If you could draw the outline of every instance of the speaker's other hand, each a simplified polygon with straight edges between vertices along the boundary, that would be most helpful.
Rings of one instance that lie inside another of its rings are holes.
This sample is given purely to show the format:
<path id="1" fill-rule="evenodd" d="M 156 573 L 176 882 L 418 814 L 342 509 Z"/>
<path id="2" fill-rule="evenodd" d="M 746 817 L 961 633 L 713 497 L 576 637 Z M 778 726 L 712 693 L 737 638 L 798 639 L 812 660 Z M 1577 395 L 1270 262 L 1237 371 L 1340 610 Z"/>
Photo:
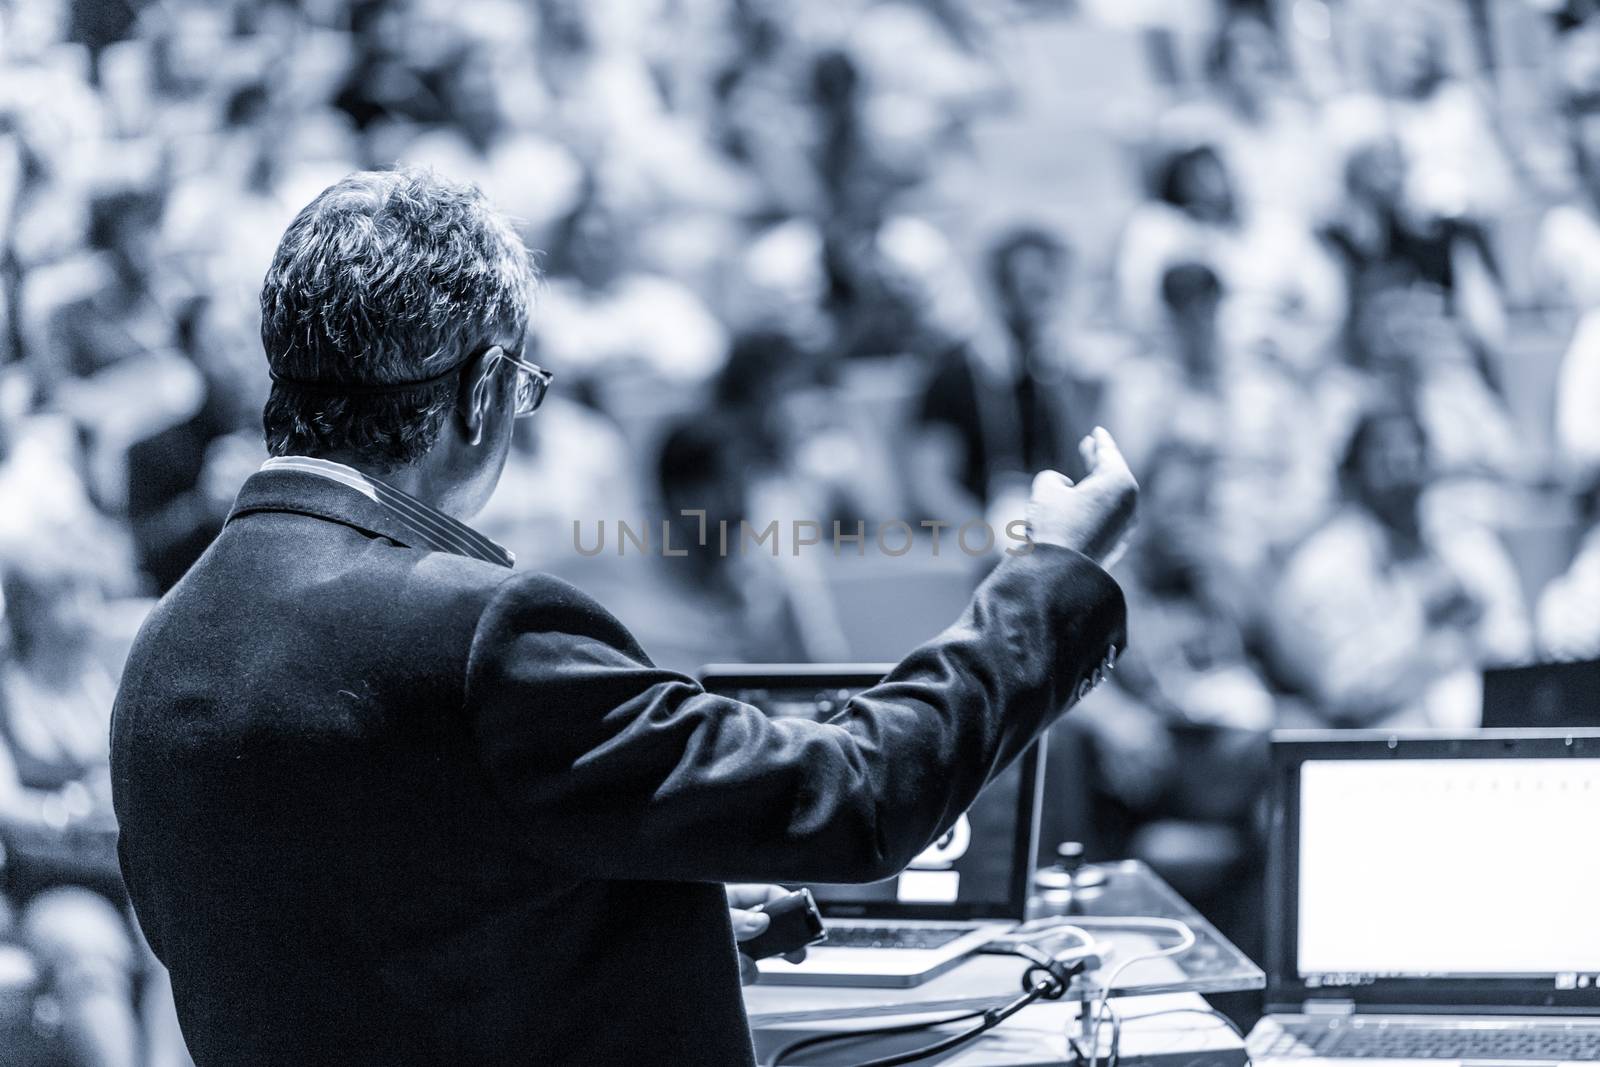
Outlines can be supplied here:
<path id="1" fill-rule="evenodd" d="M 776 901 L 788 895 L 789 890 L 777 885 L 728 884 L 725 888 L 729 904 L 730 918 L 735 940 L 741 942 L 754 938 L 767 930 L 771 919 L 763 912 L 752 910 L 758 906 Z M 741 982 L 747 986 L 759 980 L 760 973 L 756 962 L 741 953 L 738 957 L 741 970 Z M 803 948 L 787 954 L 782 957 L 794 963 L 803 962 L 807 952 Z"/>

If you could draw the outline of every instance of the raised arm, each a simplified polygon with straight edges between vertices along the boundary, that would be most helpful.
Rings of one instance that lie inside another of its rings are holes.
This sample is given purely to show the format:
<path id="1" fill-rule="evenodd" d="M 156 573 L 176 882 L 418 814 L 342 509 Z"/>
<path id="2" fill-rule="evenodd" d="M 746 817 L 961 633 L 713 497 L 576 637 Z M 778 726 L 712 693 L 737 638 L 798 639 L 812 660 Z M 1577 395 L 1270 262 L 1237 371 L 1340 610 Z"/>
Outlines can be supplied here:
<path id="1" fill-rule="evenodd" d="M 1106 436 L 1099 470 L 1075 488 L 1059 474 L 1040 475 L 1029 515 L 1039 542 L 1073 539 L 1096 558 L 1063 544 L 1043 543 L 995 568 L 954 626 L 913 652 L 881 684 L 859 695 L 828 723 L 769 718 L 752 706 L 706 693 L 690 679 L 654 667 L 619 623 L 584 594 L 552 578 L 532 574 L 508 581 L 485 613 L 474 641 L 466 700 L 492 785 L 525 829 L 527 846 L 583 877 L 724 881 L 870 881 L 892 876 L 950 825 L 992 777 L 1017 757 L 1050 722 L 1100 680 L 1126 642 L 1121 591 L 1096 561 L 1113 555 L 1131 518 L 1136 487 Z"/>

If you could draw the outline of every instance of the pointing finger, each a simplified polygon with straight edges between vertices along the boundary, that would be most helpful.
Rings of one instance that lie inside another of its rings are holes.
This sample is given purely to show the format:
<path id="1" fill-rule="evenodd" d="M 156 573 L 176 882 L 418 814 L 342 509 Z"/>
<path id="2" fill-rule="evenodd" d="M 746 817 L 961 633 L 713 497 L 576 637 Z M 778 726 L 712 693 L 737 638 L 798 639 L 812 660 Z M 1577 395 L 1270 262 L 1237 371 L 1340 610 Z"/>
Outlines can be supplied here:
<path id="1" fill-rule="evenodd" d="M 1131 479 L 1131 473 L 1124 457 L 1109 432 L 1102 427 L 1096 427 L 1089 439 L 1093 442 L 1093 463 L 1091 468 L 1095 473 L 1118 474 L 1127 474 Z"/>

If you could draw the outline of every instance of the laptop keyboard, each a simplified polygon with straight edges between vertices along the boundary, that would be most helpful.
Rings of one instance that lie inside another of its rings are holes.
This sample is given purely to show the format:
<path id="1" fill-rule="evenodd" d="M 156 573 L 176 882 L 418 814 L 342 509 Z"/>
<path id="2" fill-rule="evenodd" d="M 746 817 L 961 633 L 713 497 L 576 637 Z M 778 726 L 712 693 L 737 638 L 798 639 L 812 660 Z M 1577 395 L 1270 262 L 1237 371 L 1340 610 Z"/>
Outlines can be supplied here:
<path id="1" fill-rule="evenodd" d="M 825 944 L 829 947 L 899 949 L 918 949 L 923 950 L 940 948 L 972 932 L 978 927 L 903 927 L 850 925 L 829 927 Z"/>
<path id="2" fill-rule="evenodd" d="M 1347 1024 L 1336 1026 L 1311 1024 L 1288 1027 L 1265 1047 L 1251 1049 L 1253 1057 L 1283 1059 L 1317 1057 L 1361 1059 L 1450 1059 L 1532 1061 L 1600 1061 L 1600 1026 L 1518 1025 L 1495 1029 L 1474 1027 L 1433 1027 L 1422 1025 Z"/>

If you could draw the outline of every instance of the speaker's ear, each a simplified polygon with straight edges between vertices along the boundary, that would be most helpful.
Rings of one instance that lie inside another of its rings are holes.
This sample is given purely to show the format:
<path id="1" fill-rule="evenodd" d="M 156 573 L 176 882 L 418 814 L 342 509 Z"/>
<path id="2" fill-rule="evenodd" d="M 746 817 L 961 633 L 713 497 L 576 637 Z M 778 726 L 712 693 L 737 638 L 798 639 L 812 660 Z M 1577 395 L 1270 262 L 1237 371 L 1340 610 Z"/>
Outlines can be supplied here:
<path id="1" fill-rule="evenodd" d="M 472 382 L 463 414 L 469 444 L 476 446 L 482 442 L 484 426 L 492 400 L 492 379 L 495 366 L 503 354 L 503 346 L 496 345 L 487 350 L 471 370 Z"/>

